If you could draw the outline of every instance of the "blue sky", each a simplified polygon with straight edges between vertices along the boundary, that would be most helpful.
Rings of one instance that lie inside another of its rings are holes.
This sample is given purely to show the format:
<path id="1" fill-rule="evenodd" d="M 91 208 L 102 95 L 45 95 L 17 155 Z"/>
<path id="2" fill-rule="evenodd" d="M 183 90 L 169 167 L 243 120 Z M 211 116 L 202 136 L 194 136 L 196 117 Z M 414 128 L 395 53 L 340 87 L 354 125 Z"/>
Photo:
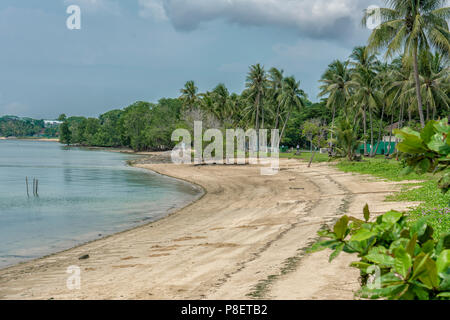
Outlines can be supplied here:
<path id="1" fill-rule="evenodd" d="M 55 118 L 60 114 L 94 116 L 115 108 L 123 108 L 138 100 L 155 102 L 163 97 L 178 97 L 180 89 L 187 80 L 194 80 L 201 91 L 209 90 L 222 81 L 233 92 L 242 92 L 248 65 L 260 63 L 268 69 L 273 66 L 284 69 L 286 75 L 295 75 L 312 101 L 317 101 L 318 80 L 328 64 L 334 59 L 346 59 L 355 45 L 365 44 L 369 31 L 359 25 L 363 10 L 372 4 L 381 5 L 380 0 L 128 0 L 114 0 L 2 0 L 0 4 L 0 115 L 10 114 L 40 118 Z M 66 9 L 71 3 L 81 7 L 81 30 L 67 30 L 66 25 Z"/>

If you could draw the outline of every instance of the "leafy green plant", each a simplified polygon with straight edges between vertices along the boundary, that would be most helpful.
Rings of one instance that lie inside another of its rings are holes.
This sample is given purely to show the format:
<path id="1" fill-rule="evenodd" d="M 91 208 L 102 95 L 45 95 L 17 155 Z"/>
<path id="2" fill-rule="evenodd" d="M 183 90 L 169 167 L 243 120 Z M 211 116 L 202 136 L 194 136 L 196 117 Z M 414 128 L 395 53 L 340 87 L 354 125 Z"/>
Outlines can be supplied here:
<path id="1" fill-rule="evenodd" d="M 396 136 L 403 140 L 397 145 L 398 150 L 404 153 L 403 157 L 408 165 L 404 173 L 409 173 L 415 170 L 417 173 L 422 174 L 427 172 L 431 172 L 435 173 L 449 168 L 450 164 L 450 127 L 448 123 L 448 118 L 440 121 L 429 121 L 422 130 L 418 132 L 407 127 L 400 130 L 395 130 Z M 450 172 L 443 175 L 438 184 L 440 189 L 445 193 L 450 189 Z"/>
<path id="2" fill-rule="evenodd" d="M 353 217 L 344 216 L 338 220 L 332 229 L 321 230 L 317 233 L 325 239 L 318 242 L 310 249 L 311 253 L 329 248 L 333 250 L 330 256 L 330 262 L 342 252 L 358 254 L 359 260 L 350 265 L 359 269 L 361 274 L 362 286 L 357 295 L 364 298 L 377 299 L 382 298 L 412 300 L 445 300 L 450 299 L 450 234 L 444 235 L 438 240 L 433 239 L 434 229 L 427 224 L 425 220 L 420 220 L 411 226 L 407 222 L 407 216 L 403 213 L 395 211 L 390 211 L 383 215 L 377 217 L 374 222 L 370 222 L 370 212 L 367 204 L 364 209 L 364 221 Z M 375 281 L 370 281 L 371 274 L 376 271 Z"/>

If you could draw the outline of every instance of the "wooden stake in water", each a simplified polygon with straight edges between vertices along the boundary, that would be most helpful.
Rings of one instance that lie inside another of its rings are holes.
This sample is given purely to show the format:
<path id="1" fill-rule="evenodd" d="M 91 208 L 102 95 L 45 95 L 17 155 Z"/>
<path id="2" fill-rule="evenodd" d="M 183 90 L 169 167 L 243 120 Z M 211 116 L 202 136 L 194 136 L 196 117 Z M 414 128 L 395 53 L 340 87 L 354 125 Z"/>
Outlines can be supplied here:
<path id="1" fill-rule="evenodd" d="M 38 185 L 39 181 L 40 180 L 36 179 L 36 196 L 39 197 L 38 192 Z"/>
<path id="2" fill-rule="evenodd" d="M 29 192 L 28 181 L 28 177 L 26 177 L 26 183 L 27 197 L 29 197 Z"/>

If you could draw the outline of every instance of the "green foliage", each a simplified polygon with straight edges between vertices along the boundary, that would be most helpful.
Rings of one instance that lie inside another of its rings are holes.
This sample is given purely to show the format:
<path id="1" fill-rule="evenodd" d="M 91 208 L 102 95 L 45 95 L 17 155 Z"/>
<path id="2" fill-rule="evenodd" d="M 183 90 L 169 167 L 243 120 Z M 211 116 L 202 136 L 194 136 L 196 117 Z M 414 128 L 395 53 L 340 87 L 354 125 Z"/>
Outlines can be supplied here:
<path id="1" fill-rule="evenodd" d="M 72 135 L 69 126 L 69 125 L 65 120 L 60 126 L 60 142 L 64 144 L 69 145 L 71 144 Z"/>
<path id="2" fill-rule="evenodd" d="M 434 229 L 423 220 L 419 220 L 412 225 L 408 224 L 407 216 L 403 213 L 392 211 L 377 217 L 374 222 L 369 222 L 370 213 L 367 205 L 364 209 L 365 221 L 352 217 L 344 216 L 338 220 L 332 229 L 323 230 L 318 233 L 324 240 L 319 241 L 311 248 L 311 252 L 323 250 L 328 248 L 333 250 L 330 256 L 330 262 L 342 252 L 357 253 L 359 260 L 350 265 L 360 270 L 362 282 L 362 287 L 357 294 L 361 297 L 375 299 L 381 298 L 409 300 L 448 300 L 450 296 L 450 234 L 444 235 L 438 241 L 434 237 Z M 369 278 L 373 271 L 378 271 L 373 282 Z"/>
<path id="3" fill-rule="evenodd" d="M 337 151 L 339 156 L 347 157 L 348 160 L 352 161 L 355 157 L 358 146 L 360 142 L 358 138 L 358 126 L 347 118 L 340 120 L 332 131 L 335 133 L 336 137 Z"/>
<path id="4" fill-rule="evenodd" d="M 420 205 L 414 208 L 409 211 L 409 220 L 411 224 L 420 219 L 424 220 L 433 227 L 437 238 L 441 235 L 450 231 L 450 193 L 443 194 L 437 187 L 437 182 L 435 178 L 421 183 L 414 188 L 408 188 L 401 192 L 387 198 L 388 201 L 417 201 L 421 203 Z"/>
<path id="5" fill-rule="evenodd" d="M 403 140 L 397 145 L 398 150 L 405 153 L 404 156 L 405 160 L 408 165 L 405 172 L 408 173 L 414 170 L 420 174 L 442 171 L 450 167 L 450 127 L 448 124 L 448 118 L 440 121 L 429 121 L 422 130 L 418 132 L 407 127 L 400 130 L 395 130 L 396 136 Z M 449 188 L 450 173 L 446 173 L 442 178 L 439 185 L 443 192 L 447 192 Z"/>
<path id="6" fill-rule="evenodd" d="M 60 125 L 61 137 L 61 143 L 88 146 L 111 147 L 129 147 L 136 151 L 155 150 L 165 150 L 174 146 L 171 140 L 171 135 L 174 130 L 179 127 L 183 127 L 183 123 L 179 120 L 182 107 L 182 101 L 178 99 L 161 99 L 158 104 L 153 104 L 145 102 L 137 102 L 128 107 L 123 110 L 113 110 L 103 114 L 98 118 L 70 117 L 69 118 L 61 117 L 66 120 Z"/>
<path id="7" fill-rule="evenodd" d="M 337 163 L 337 168 L 345 172 L 352 172 L 364 174 L 369 174 L 381 178 L 388 179 L 394 181 L 410 180 L 423 179 L 429 176 L 421 176 L 415 173 L 407 175 L 402 174 L 405 168 L 403 163 L 399 161 L 385 159 L 384 157 L 382 158 L 374 158 L 366 159 L 362 161 L 358 162 L 344 161 L 344 160 Z"/>
<path id="8" fill-rule="evenodd" d="M 310 161 L 312 154 L 311 152 L 301 152 L 301 154 L 297 155 L 296 152 L 292 152 L 294 153 L 281 153 L 279 154 L 280 158 L 295 159 L 300 159 Z M 330 159 L 327 154 L 323 154 L 317 153 L 314 158 L 312 162 L 317 163 L 329 162 L 331 160 Z"/>
<path id="9" fill-rule="evenodd" d="M 51 127 L 46 127 L 43 120 L 39 120 L 28 118 L 21 118 L 14 116 L 4 116 L 0 118 L 0 136 L 9 137 L 27 137 L 38 136 L 55 137 L 59 134 L 57 128 Z"/>

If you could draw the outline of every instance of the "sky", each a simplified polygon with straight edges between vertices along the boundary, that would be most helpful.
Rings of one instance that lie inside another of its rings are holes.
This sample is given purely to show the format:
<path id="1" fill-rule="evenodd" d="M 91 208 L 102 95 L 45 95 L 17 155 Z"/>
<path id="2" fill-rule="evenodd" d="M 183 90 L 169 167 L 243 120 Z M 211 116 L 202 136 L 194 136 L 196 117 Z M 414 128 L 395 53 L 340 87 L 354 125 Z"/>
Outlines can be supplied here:
<path id="1" fill-rule="evenodd" d="M 137 101 L 155 102 L 164 97 L 178 97 L 186 81 L 193 79 L 201 92 L 213 89 L 219 83 L 224 83 L 230 91 L 239 93 L 245 88 L 245 77 L 250 65 L 260 63 L 268 70 L 272 67 L 283 69 L 286 75 L 295 75 L 311 101 L 317 101 L 319 79 L 329 63 L 336 59 L 347 59 L 354 46 L 366 44 L 370 31 L 361 25 L 363 10 L 371 5 L 383 5 L 382 0 L 108 0 L 1 0 L 0 5 L 0 115 L 28 116 L 40 119 L 54 119 L 60 114 L 88 116 L 97 116 L 111 109 L 123 108 Z M 70 5 L 78 5 L 81 10 L 81 30 L 69 30 L 65 23 L 70 15 L 66 11 Z"/>

